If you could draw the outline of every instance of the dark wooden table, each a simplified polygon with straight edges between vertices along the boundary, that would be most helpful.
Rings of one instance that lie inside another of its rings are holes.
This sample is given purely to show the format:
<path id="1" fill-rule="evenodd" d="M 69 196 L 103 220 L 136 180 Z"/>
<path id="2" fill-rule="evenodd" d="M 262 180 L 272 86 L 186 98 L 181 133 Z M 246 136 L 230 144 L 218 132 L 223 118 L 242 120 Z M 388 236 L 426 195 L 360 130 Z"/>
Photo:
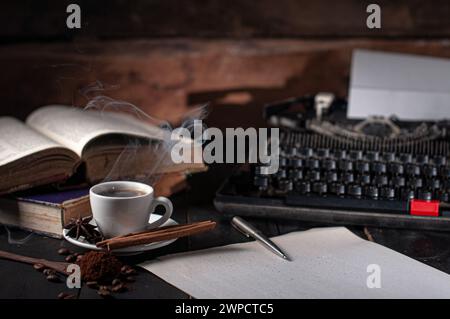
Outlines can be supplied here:
<path id="1" fill-rule="evenodd" d="M 248 240 L 230 226 L 230 216 L 225 216 L 215 210 L 211 203 L 217 183 L 211 182 L 210 175 L 198 176 L 191 181 L 191 189 L 172 197 L 175 206 L 174 219 L 181 223 L 210 219 L 217 221 L 218 225 L 215 231 L 186 238 L 181 238 L 171 245 L 144 254 L 123 258 L 128 263 L 135 264 L 162 255 L 191 250 L 195 250 Z M 379 228 L 349 227 L 351 231 L 363 238 L 372 240 L 450 274 L 450 233 Z M 66 288 L 65 283 L 49 283 L 43 275 L 35 270 L 29 265 L 0 259 L 0 298 L 47 298 L 54 299 L 62 291 L 73 292 Z M 34 234 L 22 241 L 29 233 L 20 230 L 8 229 L 0 225 L 0 249 L 29 256 L 45 258 L 51 260 L 63 260 L 63 257 L 57 254 L 57 250 L 61 247 L 67 247 L 74 251 L 84 251 L 63 240 L 49 238 Z M 131 290 L 125 293 L 116 295 L 117 298 L 190 298 L 190 296 L 160 279 L 156 276 L 139 268 L 136 282 L 131 285 Z M 250 220 L 267 235 L 273 236 L 297 230 L 302 230 L 322 225 L 304 222 L 280 220 L 264 220 L 255 218 Z M 79 298 L 100 298 L 95 291 L 83 286 L 79 292 Z"/>

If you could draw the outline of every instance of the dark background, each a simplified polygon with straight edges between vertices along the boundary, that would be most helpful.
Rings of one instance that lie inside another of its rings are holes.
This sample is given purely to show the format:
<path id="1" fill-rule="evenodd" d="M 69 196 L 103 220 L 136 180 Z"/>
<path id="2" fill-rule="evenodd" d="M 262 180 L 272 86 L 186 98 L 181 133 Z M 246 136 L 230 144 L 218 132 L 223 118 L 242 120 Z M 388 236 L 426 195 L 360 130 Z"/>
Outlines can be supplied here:
<path id="1" fill-rule="evenodd" d="M 52 103 L 83 106 L 96 94 L 102 94 L 133 103 L 148 113 L 177 125 L 185 112 L 196 105 L 211 102 L 207 125 L 217 127 L 266 126 L 261 117 L 263 104 L 294 96 L 321 91 L 331 91 L 343 97 L 347 95 L 352 49 L 362 48 L 450 57 L 450 2 L 442 0 L 428 1 L 289 0 L 229 1 L 121 0 L 99 1 L 10 1 L 0 3 L 0 115 L 11 115 L 24 119 L 33 109 Z M 216 167 L 205 173 L 191 177 L 191 189 L 173 197 L 176 209 L 175 217 L 180 223 L 214 218 L 219 223 L 217 232 L 182 239 L 162 250 L 137 257 L 130 262 L 137 262 L 163 254 L 224 244 L 244 240 L 242 236 L 231 229 L 228 218 L 213 210 L 212 199 L 219 183 L 229 172 Z M 352 231 L 448 273 L 450 261 L 448 249 L 449 235 L 445 233 L 354 227 Z M 0 298 L 54 298 L 64 285 L 50 284 L 30 267 L 2 260 L 1 265 L 4 289 L 0 289 Z M 58 260 L 56 249 L 68 243 L 35 235 L 26 245 L 9 245 L 6 231 L 0 229 L 0 248 L 28 255 Z M 148 273 L 141 271 L 134 290 L 122 297 L 190 297 Z M 270 236 L 315 225 L 289 221 L 254 220 L 255 225 Z M 70 2 L 81 5 L 82 30 L 68 30 L 66 26 L 66 7 Z M 373 2 L 380 4 L 382 12 L 382 28 L 371 30 L 366 27 L 366 6 Z M 92 291 L 83 289 L 81 297 L 99 297 Z M 18 231 L 16 239 L 27 235 Z"/>
<path id="2" fill-rule="evenodd" d="M 382 29 L 370 29 L 366 28 L 366 6 L 374 1 L 345 0 L 331 1 L 279 0 L 241 1 L 207 0 L 197 1 L 156 0 L 64 1 L 31 0 L 27 1 L 2 1 L 0 12 L 0 88 L 1 114 L 23 118 L 35 108 L 51 103 L 60 103 L 83 106 L 92 95 L 86 94 L 87 87 L 107 88 L 102 94 L 132 102 L 152 115 L 177 123 L 189 107 L 210 101 L 212 110 L 208 118 L 208 124 L 220 127 L 234 126 L 264 125 L 260 117 L 262 104 L 293 96 L 320 91 L 331 91 L 345 97 L 347 93 L 351 51 L 355 48 L 367 48 L 450 57 L 449 37 L 450 33 L 450 3 L 446 1 L 375 1 L 382 8 Z M 69 30 L 66 26 L 66 8 L 69 3 L 77 3 L 81 6 L 82 29 Z"/>

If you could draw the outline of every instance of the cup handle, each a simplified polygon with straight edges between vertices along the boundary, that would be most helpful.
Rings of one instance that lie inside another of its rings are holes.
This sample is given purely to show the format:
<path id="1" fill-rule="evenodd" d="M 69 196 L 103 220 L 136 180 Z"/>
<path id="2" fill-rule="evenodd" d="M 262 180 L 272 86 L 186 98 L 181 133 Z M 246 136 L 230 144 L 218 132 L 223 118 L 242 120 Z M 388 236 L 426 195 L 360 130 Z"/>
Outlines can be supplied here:
<path id="1" fill-rule="evenodd" d="M 150 228 L 155 228 L 160 226 L 166 222 L 171 217 L 173 210 L 173 205 L 171 201 L 167 198 L 162 196 L 154 198 L 149 209 L 150 209 L 150 213 L 153 213 L 155 209 L 158 205 L 160 205 L 164 206 L 165 210 L 165 211 L 164 215 L 154 222 L 150 224 L 149 225 Z"/>

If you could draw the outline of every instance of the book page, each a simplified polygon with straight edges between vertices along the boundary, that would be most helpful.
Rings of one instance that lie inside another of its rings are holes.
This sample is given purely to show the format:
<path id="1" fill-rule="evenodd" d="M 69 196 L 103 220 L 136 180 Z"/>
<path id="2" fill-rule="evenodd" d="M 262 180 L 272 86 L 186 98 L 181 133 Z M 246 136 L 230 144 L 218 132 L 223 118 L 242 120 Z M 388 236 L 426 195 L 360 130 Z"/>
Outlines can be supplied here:
<path id="1" fill-rule="evenodd" d="M 15 118 L 9 117 L 0 117 L 0 166 L 14 161 L 18 159 L 49 148 L 62 147 L 61 145 L 42 135 Z"/>
<path id="2" fill-rule="evenodd" d="M 450 276 L 438 270 L 378 244 L 364 240 L 342 227 L 317 228 L 306 231 L 294 232 L 273 238 L 273 240 L 293 261 L 287 261 L 277 256 L 255 241 L 171 255 L 144 262 L 140 266 L 196 298 L 252 298 L 256 299 L 263 298 L 450 298 Z"/>
<path id="3" fill-rule="evenodd" d="M 88 142 L 97 137 L 106 134 L 125 134 L 140 137 L 155 139 L 162 139 L 166 132 L 159 128 L 135 119 L 128 115 L 110 112 L 102 112 L 94 110 L 84 110 L 79 108 L 59 105 L 51 105 L 39 109 L 33 112 L 27 119 L 27 124 L 48 137 L 64 145 L 74 151 L 81 157 L 84 148 Z"/>

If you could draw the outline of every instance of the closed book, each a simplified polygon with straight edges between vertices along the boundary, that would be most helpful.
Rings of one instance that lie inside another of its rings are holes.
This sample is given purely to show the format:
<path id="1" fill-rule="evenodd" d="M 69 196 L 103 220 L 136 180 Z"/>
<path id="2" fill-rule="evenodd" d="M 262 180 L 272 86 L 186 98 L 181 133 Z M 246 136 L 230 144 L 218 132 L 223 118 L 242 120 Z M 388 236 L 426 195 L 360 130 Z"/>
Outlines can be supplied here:
<path id="1" fill-rule="evenodd" d="M 28 192 L 16 194 L 9 196 L 0 198 L 0 223 L 32 231 L 52 237 L 61 238 L 63 228 L 71 219 L 91 215 L 91 210 L 89 202 L 89 188 L 82 189 L 58 191 L 53 190 Z"/>

